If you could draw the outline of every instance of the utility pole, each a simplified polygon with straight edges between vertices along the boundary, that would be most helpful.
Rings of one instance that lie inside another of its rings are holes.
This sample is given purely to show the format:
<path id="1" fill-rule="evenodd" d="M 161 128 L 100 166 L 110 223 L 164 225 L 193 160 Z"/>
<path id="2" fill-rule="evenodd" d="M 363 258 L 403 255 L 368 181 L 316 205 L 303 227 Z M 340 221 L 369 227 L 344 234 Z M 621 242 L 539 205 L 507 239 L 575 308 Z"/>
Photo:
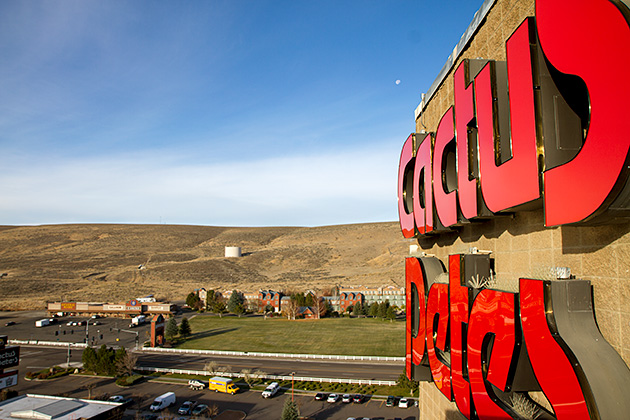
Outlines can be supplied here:
<path id="1" fill-rule="evenodd" d="M 136 335 L 135 342 L 135 349 L 138 350 L 139 344 L 139 333 L 138 331 L 134 331 L 116 328 L 112 328 L 109 330 L 119 332 L 124 332 L 134 334 Z"/>
<path id="2" fill-rule="evenodd" d="M 294 400 L 294 378 L 295 372 L 291 372 L 292 380 L 292 403 Z"/>

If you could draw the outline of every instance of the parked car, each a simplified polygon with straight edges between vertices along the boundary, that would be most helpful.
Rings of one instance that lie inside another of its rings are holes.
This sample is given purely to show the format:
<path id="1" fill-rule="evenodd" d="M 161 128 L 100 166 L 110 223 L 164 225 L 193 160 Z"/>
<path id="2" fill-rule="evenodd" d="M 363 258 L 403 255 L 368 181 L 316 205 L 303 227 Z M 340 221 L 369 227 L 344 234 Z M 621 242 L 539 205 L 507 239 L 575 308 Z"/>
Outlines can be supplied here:
<path id="1" fill-rule="evenodd" d="M 187 415 L 191 414 L 192 410 L 196 404 L 195 402 L 191 401 L 185 401 L 180 407 L 178 410 L 178 414 L 183 415 Z"/>
<path id="2" fill-rule="evenodd" d="M 338 401 L 339 399 L 339 395 L 333 393 L 329 395 L 327 399 L 327 402 L 332 403 L 334 403 Z"/>
<path id="3" fill-rule="evenodd" d="M 16 324 L 16 322 L 12 321 L 8 321 L 10 322 L 6 322 L 5 325 L 6 326 L 11 326 Z"/>
<path id="4" fill-rule="evenodd" d="M 394 396 L 388 396 L 386 402 L 386 406 L 389 407 L 395 406 L 397 402 L 397 398 Z"/>
<path id="5" fill-rule="evenodd" d="M 167 392 L 155 398 L 149 409 L 154 412 L 162 410 L 176 403 L 176 396 L 174 392 Z"/>
<path id="6" fill-rule="evenodd" d="M 343 394 L 342 398 L 342 402 L 345 403 L 350 403 L 352 400 L 352 398 L 350 394 Z"/>
<path id="7" fill-rule="evenodd" d="M 403 408 L 408 408 L 410 405 L 410 400 L 406 398 L 402 398 L 399 400 L 398 407 Z"/>
<path id="8" fill-rule="evenodd" d="M 363 395 L 361 394 L 355 394 L 353 398 L 353 402 L 356 403 L 362 403 L 363 401 Z"/>
<path id="9" fill-rule="evenodd" d="M 280 383 L 274 382 L 267 386 L 267 387 L 262 393 L 262 397 L 265 398 L 270 398 L 274 396 L 279 390 L 280 389 L 279 384 Z"/>
<path id="10" fill-rule="evenodd" d="M 194 416 L 199 416 L 204 415 L 207 411 L 208 413 L 208 405 L 204 404 L 198 404 L 198 405 L 194 407 L 191 413 Z"/>
<path id="11" fill-rule="evenodd" d="M 323 393 L 317 393 L 315 396 L 315 400 L 322 401 L 320 400 L 325 400 L 327 397 L 327 395 Z"/>

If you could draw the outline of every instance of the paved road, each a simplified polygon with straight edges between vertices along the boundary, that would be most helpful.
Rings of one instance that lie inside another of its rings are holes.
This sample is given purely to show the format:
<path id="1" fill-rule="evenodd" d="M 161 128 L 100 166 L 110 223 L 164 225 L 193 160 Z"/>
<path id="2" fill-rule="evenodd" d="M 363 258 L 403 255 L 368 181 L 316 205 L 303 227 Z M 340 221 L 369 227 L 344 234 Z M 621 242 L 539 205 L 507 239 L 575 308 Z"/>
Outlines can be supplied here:
<path id="1" fill-rule="evenodd" d="M 402 372 L 404 367 L 403 363 L 391 364 L 384 364 L 380 362 L 358 362 L 291 359 L 259 358 L 247 358 L 189 355 L 144 353 L 140 355 L 138 362 L 139 366 L 162 367 L 174 369 L 204 370 L 204 365 L 211 360 L 216 361 L 218 366 L 229 366 L 231 372 L 240 372 L 244 369 L 260 370 L 268 374 L 288 376 L 293 372 L 298 376 L 308 377 L 385 380 L 396 380 Z"/>
<path id="2" fill-rule="evenodd" d="M 193 355 L 187 356 L 167 354 L 143 353 L 139 352 L 137 365 L 148 367 L 161 367 L 173 369 L 204 370 L 204 365 L 210 360 L 216 361 L 218 366 L 222 367 L 229 366 L 231 372 L 239 372 L 244 369 L 259 370 L 272 375 L 290 375 L 292 371 L 298 376 L 325 378 L 367 379 L 378 380 L 396 380 L 402 371 L 403 367 L 399 365 L 381 364 L 377 362 L 368 363 L 319 361 L 294 359 L 290 360 L 204 356 Z M 68 359 L 67 349 L 32 346 L 21 346 L 21 352 L 20 371 L 24 374 L 29 371 L 36 371 L 47 367 L 66 363 Z M 73 349 L 69 359 L 70 363 L 77 363 L 81 361 L 82 349 Z"/>

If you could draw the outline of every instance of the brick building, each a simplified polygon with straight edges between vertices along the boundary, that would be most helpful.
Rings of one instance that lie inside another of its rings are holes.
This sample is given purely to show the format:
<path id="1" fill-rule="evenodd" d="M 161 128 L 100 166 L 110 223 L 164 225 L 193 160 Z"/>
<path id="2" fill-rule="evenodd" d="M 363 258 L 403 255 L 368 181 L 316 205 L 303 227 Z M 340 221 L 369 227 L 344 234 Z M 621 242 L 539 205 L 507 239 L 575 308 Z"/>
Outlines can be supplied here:
<path id="1" fill-rule="evenodd" d="M 269 290 L 260 290 L 258 294 L 258 301 L 259 311 L 264 311 L 267 306 L 271 306 L 273 308 L 273 312 L 281 312 L 281 303 L 282 293 L 277 291 Z"/>

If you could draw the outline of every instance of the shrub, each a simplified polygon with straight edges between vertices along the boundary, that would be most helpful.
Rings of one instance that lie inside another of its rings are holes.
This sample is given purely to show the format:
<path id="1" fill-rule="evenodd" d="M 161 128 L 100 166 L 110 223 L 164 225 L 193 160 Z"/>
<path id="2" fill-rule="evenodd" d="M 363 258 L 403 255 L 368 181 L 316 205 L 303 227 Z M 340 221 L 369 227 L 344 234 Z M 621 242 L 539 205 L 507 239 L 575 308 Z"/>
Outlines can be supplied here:
<path id="1" fill-rule="evenodd" d="M 120 386 L 129 386 L 133 385 L 142 379 L 144 377 L 141 375 L 136 374 L 134 375 L 126 376 L 117 378 L 116 380 L 116 384 Z"/>

